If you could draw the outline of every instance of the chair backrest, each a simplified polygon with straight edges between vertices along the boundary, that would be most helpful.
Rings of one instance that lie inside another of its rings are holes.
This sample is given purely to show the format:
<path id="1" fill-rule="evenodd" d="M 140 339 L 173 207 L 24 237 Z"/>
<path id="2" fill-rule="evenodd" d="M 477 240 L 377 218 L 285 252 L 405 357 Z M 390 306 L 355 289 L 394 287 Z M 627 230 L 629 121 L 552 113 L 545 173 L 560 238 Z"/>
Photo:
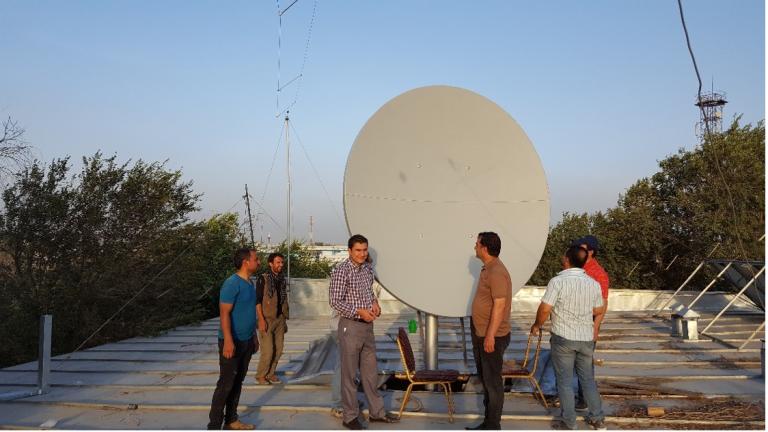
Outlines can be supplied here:
<path id="1" fill-rule="evenodd" d="M 406 372 L 409 376 L 415 374 L 415 370 L 416 366 L 415 358 L 408 336 L 404 328 L 400 327 L 398 330 L 398 336 L 397 340 L 401 353 L 401 358 L 403 362 Z"/>
<path id="2" fill-rule="evenodd" d="M 536 336 L 529 334 L 528 341 L 525 353 L 525 358 L 523 364 L 523 368 L 526 368 L 529 360 L 529 355 L 532 338 L 536 337 L 537 339 L 535 353 L 533 359 L 533 365 L 530 370 L 530 374 L 534 375 L 538 364 L 540 354 L 543 335 L 543 330 L 540 329 L 538 336 Z"/>

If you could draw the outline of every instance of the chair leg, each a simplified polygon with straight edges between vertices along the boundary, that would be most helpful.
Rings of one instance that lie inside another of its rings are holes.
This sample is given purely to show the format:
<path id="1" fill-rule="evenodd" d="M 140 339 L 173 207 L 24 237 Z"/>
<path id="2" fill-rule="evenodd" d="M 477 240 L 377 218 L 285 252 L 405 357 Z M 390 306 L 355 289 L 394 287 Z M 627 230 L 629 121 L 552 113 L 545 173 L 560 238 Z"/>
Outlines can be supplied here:
<path id="1" fill-rule="evenodd" d="M 411 392 L 414 384 L 410 383 L 404 396 L 403 399 L 400 409 L 399 414 L 399 418 L 401 418 L 406 405 L 410 397 Z"/>
<path id="2" fill-rule="evenodd" d="M 529 377 L 530 382 L 535 386 L 534 393 L 534 399 L 535 397 L 535 392 L 538 391 L 538 393 L 541 398 L 543 404 L 545 408 L 548 408 L 548 404 L 538 383 L 536 379 L 532 377 Z"/>
<path id="3" fill-rule="evenodd" d="M 454 409 L 452 397 L 452 391 L 450 388 L 450 384 L 442 383 L 441 384 L 443 387 L 446 397 L 448 405 L 449 417 L 449 423 L 453 423 L 454 419 L 453 418 Z"/>

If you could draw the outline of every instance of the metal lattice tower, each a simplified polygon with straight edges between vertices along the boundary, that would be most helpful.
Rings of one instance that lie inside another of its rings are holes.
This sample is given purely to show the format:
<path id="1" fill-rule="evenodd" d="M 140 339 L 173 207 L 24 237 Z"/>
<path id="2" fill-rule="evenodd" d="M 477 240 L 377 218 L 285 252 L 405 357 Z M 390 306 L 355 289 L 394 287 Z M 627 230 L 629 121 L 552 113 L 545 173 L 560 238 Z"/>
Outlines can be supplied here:
<path id="1" fill-rule="evenodd" d="M 701 96 L 696 98 L 695 104 L 700 110 L 700 120 L 696 127 L 696 135 L 701 141 L 705 137 L 707 133 L 722 133 L 722 127 L 723 107 L 727 102 L 725 92 L 712 90 L 706 93 L 702 93 Z"/>

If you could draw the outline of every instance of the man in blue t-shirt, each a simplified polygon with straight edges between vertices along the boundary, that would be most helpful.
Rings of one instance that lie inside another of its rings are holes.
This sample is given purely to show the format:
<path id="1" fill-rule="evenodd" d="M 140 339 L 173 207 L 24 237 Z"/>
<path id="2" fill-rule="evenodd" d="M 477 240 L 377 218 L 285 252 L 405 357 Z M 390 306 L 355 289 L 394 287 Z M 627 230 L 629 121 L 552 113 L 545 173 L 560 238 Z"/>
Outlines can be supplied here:
<path id="1" fill-rule="evenodd" d="M 255 249 L 243 248 L 236 251 L 234 257 L 234 265 L 237 271 L 224 282 L 221 288 L 219 306 L 221 323 L 218 337 L 220 374 L 212 400 L 208 426 L 208 430 L 220 430 L 223 422 L 224 429 L 233 430 L 253 430 L 256 426 L 238 421 L 237 408 L 244 379 L 252 356 L 258 349 L 258 340 L 255 335 L 256 319 L 256 293 L 250 278 L 255 274 L 259 266 L 259 259 Z"/>

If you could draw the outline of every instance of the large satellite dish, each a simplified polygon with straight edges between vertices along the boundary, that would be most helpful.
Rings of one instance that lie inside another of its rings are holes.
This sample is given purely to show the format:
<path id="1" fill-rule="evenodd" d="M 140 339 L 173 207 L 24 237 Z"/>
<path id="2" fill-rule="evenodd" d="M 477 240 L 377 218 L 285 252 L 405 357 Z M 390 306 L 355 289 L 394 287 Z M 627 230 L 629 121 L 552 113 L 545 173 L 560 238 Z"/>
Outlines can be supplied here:
<path id="1" fill-rule="evenodd" d="M 349 153 L 344 180 L 344 208 L 349 232 L 364 234 L 370 240 L 369 249 L 375 262 L 378 281 L 392 294 L 411 307 L 437 316 L 462 317 L 471 314 L 471 301 L 482 264 L 474 255 L 473 248 L 478 232 L 496 231 L 502 239 L 501 258 L 511 274 L 514 293 L 530 278 L 540 259 L 548 236 L 549 200 L 545 174 L 537 153 L 524 131 L 510 115 L 489 99 L 464 89 L 445 86 L 430 86 L 411 90 L 387 102 L 367 122 L 359 133 Z"/>

